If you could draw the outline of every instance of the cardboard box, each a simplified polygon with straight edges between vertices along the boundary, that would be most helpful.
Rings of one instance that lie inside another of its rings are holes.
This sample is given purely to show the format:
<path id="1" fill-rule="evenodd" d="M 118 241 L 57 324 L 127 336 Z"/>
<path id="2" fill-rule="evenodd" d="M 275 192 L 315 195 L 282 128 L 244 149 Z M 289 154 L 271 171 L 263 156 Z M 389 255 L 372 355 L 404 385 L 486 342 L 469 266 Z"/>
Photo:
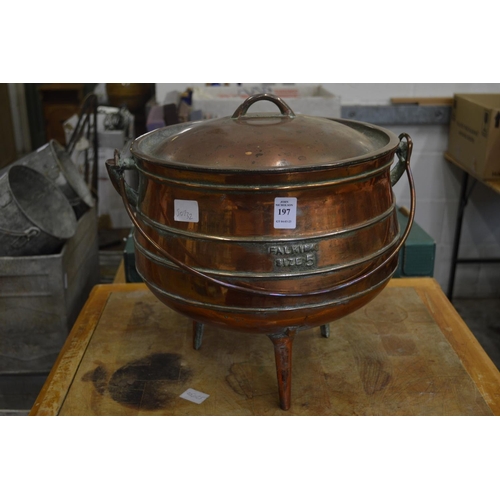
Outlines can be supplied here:
<path id="1" fill-rule="evenodd" d="M 197 87 L 193 89 L 192 97 L 191 120 L 207 119 L 231 116 L 240 104 L 249 96 L 261 93 L 270 93 L 282 98 L 294 113 L 333 118 L 341 118 L 341 106 L 340 97 L 334 95 L 321 86 L 299 85 L 280 86 L 268 84 L 260 84 L 251 86 Z M 264 101 L 253 104 L 248 112 L 280 112 L 272 102 Z"/>
<path id="2" fill-rule="evenodd" d="M 500 94 L 455 94 L 454 99 L 449 132 L 448 153 L 461 165 L 474 176 L 482 180 L 500 179 Z"/>

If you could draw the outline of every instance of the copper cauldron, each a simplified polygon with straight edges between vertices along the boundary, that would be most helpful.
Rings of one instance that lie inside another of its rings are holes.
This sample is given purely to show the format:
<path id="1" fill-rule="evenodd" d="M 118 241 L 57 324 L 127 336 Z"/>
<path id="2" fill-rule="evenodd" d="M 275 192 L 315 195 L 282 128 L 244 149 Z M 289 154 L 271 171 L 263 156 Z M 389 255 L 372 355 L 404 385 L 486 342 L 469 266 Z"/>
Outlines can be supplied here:
<path id="1" fill-rule="evenodd" d="M 397 267 L 398 253 L 409 233 L 414 218 L 415 200 L 410 164 L 412 142 L 407 134 L 396 135 L 379 127 L 360 122 L 295 115 L 284 101 L 273 95 L 261 94 L 247 98 L 231 117 L 169 126 L 143 135 L 132 142 L 130 158 L 120 158 L 118 154 L 106 163 L 111 180 L 124 199 L 125 206 L 135 226 L 134 238 L 137 270 L 153 293 L 166 305 L 194 320 L 195 348 L 200 346 L 204 323 L 209 323 L 224 328 L 268 335 L 274 345 L 277 369 L 280 406 L 288 410 L 291 399 L 291 361 L 293 337 L 298 330 L 320 326 L 323 336 L 328 336 L 328 323 L 352 312 L 368 303 L 385 287 Z M 411 207 L 408 225 L 400 236 L 392 187 L 406 170 L 410 186 Z M 273 113 L 248 113 L 250 106 L 260 100 L 272 101 L 280 111 Z M 129 168 L 139 171 L 139 186 L 136 192 L 125 181 L 124 174 Z M 391 170 L 395 153 L 399 161 Z"/>

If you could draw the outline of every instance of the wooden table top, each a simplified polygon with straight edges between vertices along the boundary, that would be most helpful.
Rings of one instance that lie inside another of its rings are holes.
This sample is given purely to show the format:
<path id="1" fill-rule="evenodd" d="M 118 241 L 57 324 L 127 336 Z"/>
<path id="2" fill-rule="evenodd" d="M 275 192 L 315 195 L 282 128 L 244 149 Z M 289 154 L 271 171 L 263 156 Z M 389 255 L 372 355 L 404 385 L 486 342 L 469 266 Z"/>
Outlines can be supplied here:
<path id="1" fill-rule="evenodd" d="M 100 285 L 94 288 L 29 415 L 425 415 L 500 415 L 500 374 L 433 278 L 394 278 L 380 295 L 362 309 L 330 325 L 330 338 L 321 337 L 319 328 L 299 332 L 295 338 L 293 356 L 292 405 L 289 411 L 279 409 L 273 347 L 267 336 L 224 331 L 207 326 L 201 350 L 192 348 L 192 322 L 159 302 L 143 284 L 120 284 Z M 209 395 L 200 405 L 180 397 L 188 388 Z"/>

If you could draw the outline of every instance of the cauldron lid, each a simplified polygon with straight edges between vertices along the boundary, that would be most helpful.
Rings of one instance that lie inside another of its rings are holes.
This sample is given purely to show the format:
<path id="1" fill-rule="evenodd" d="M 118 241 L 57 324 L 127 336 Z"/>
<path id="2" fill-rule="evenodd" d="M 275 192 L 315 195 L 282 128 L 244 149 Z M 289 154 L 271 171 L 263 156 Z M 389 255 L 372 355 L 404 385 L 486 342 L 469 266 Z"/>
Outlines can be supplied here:
<path id="1" fill-rule="evenodd" d="M 131 148 L 132 154 L 140 159 L 157 164 L 198 170 L 266 172 L 272 171 L 301 170 L 358 163 L 381 156 L 397 148 L 399 141 L 395 134 L 387 130 L 365 123 L 348 120 L 331 119 L 295 114 L 282 99 L 270 94 L 259 94 L 246 99 L 231 117 L 179 124 L 157 129 L 136 139 Z M 247 113 L 248 108 L 258 100 L 268 100 L 277 105 L 281 113 Z"/>

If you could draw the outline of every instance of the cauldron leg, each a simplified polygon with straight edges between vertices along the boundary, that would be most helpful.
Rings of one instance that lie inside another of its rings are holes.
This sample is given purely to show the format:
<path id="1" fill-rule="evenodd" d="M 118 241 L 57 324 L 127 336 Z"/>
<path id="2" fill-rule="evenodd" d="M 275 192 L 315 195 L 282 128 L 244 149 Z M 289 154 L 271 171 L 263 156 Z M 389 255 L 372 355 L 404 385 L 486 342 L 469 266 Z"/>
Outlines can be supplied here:
<path id="1" fill-rule="evenodd" d="M 201 346 L 203 337 L 204 329 L 204 324 L 194 321 L 193 322 L 193 345 L 194 349 L 198 350 Z"/>
<path id="2" fill-rule="evenodd" d="M 292 364 L 292 345 L 296 330 L 294 329 L 288 329 L 283 333 L 268 335 L 274 346 L 275 357 L 278 383 L 279 399 L 281 409 L 288 410 L 291 404 L 291 386 Z"/>
<path id="3" fill-rule="evenodd" d="M 329 338 L 330 334 L 330 328 L 329 324 L 325 324 L 320 327 L 321 329 L 321 335 L 325 338 Z"/>

